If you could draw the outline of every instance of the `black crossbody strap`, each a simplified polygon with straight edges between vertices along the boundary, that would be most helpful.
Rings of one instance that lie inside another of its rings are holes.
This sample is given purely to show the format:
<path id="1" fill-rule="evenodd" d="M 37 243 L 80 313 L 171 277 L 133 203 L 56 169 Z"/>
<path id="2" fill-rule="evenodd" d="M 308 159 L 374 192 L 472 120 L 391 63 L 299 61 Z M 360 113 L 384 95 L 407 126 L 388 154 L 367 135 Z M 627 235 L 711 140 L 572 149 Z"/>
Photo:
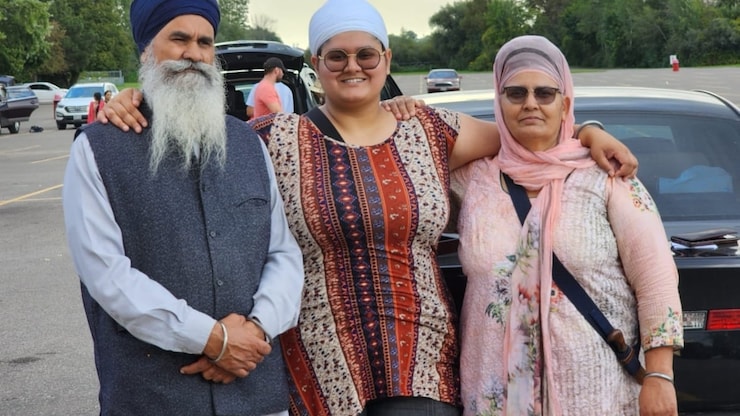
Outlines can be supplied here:
<path id="1" fill-rule="evenodd" d="M 305 114 L 319 129 L 324 135 L 332 138 L 336 140 L 344 142 L 344 140 L 340 134 L 335 127 L 324 113 L 317 107 L 315 107 L 309 111 Z"/>
<path id="2" fill-rule="evenodd" d="M 622 331 L 614 328 L 583 288 L 553 253 L 552 270 L 552 278 L 559 288 L 569 299 L 587 321 L 600 335 L 607 343 L 615 353 L 619 362 L 625 369 L 632 376 L 641 384 L 644 377 L 645 371 L 638 359 L 639 341 L 635 347 L 628 345 L 625 340 Z M 530 201 L 525 189 L 520 185 L 516 184 L 509 176 L 502 172 L 502 176 L 506 182 L 507 188 L 521 223 L 523 224 L 531 207 Z"/>

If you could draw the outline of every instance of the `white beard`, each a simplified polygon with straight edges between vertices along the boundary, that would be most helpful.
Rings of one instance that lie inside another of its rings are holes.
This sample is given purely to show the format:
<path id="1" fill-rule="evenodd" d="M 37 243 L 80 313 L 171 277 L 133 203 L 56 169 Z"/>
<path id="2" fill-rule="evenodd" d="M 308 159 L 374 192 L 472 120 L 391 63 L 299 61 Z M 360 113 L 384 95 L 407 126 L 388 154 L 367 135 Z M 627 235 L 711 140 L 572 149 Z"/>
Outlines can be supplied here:
<path id="1" fill-rule="evenodd" d="M 186 60 L 157 62 L 151 51 L 146 51 L 145 59 L 139 71 L 139 80 L 146 100 L 153 113 L 151 122 L 152 136 L 150 160 L 150 172 L 155 175 L 163 159 L 172 153 L 178 153 L 183 159 L 182 169 L 190 170 L 194 155 L 199 157 L 201 169 L 211 160 L 215 161 L 222 169 L 225 164 L 226 156 L 225 98 L 223 87 L 223 79 L 217 63 L 213 65 L 193 62 Z"/>

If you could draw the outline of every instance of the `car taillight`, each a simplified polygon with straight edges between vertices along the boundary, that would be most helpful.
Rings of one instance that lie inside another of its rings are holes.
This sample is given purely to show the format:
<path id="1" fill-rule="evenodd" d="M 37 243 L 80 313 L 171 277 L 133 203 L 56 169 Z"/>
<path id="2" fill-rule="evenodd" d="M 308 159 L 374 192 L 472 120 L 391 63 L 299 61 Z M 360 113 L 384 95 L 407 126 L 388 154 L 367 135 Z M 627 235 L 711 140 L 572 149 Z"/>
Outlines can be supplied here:
<path id="1" fill-rule="evenodd" d="M 683 311 L 683 326 L 685 330 L 740 330 L 740 309 L 726 309 L 722 310 L 698 311 Z"/>
<path id="2" fill-rule="evenodd" d="M 707 330 L 735 330 L 740 329 L 740 309 L 727 309 L 725 310 L 710 310 L 707 321 Z"/>

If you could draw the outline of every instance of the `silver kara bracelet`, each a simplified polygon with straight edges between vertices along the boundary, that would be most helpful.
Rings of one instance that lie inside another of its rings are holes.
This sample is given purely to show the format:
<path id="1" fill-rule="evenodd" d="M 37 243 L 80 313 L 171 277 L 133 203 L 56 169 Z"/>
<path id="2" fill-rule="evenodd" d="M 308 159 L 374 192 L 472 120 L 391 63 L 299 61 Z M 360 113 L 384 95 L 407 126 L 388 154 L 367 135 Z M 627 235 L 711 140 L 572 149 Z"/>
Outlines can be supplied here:
<path id="1" fill-rule="evenodd" d="M 668 381 L 672 384 L 674 384 L 674 378 L 667 374 L 659 372 L 647 372 L 644 376 L 644 378 L 653 377 L 659 378 Z"/>
<path id="2" fill-rule="evenodd" d="M 265 338 L 265 340 L 268 344 L 272 345 L 272 339 L 259 319 L 255 317 L 248 317 L 247 320 L 251 321 L 256 326 L 262 330 Z"/>
<path id="3" fill-rule="evenodd" d="M 596 120 L 587 120 L 580 124 L 578 128 L 575 133 L 575 138 L 580 141 L 580 135 L 583 129 L 588 126 L 594 126 L 598 127 L 602 130 L 606 130 L 605 129 L 604 125 L 600 122 Z"/>
<path id="4" fill-rule="evenodd" d="M 222 347 L 220 352 L 216 358 L 211 360 L 212 363 L 216 363 L 222 359 L 225 353 L 227 348 L 228 338 L 228 333 L 226 327 L 224 323 L 220 321 L 218 321 L 222 329 L 223 335 L 223 340 Z"/>

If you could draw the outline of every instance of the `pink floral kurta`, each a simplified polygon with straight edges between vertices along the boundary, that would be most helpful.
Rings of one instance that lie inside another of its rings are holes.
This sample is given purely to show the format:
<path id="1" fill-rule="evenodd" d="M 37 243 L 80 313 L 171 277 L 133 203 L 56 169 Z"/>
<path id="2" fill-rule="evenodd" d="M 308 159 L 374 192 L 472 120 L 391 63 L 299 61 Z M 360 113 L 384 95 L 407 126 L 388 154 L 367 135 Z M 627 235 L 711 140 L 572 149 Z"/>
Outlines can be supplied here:
<path id="1" fill-rule="evenodd" d="M 468 280 L 461 320 L 461 364 L 462 398 L 466 415 L 502 415 L 505 402 L 510 415 L 549 414 L 548 401 L 555 395 L 565 415 L 637 415 L 640 386 L 622 369 L 610 348 L 554 284 L 550 296 L 549 322 L 553 362 L 544 362 L 540 353 L 526 346 L 542 344 L 538 324 L 529 326 L 526 308 L 519 307 L 518 326 L 510 335 L 525 338 L 508 354 L 516 363 L 516 371 L 510 372 L 511 365 L 503 361 L 504 337 L 513 295 L 526 305 L 528 297 L 539 303 L 539 290 L 522 291 L 520 285 L 512 289 L 511 280 L 513 267 L 528 267 L 527 258 L 536 247 L 518 241 L 522 228 L 509 195 L 505 192 L 495 158 L 473 163 L 454 173 L 465 193 L 458 226 L 461 237 L 460 257 Z M 631 345 L 639 338 L 644 349 L 662 346 L 680 348 L 683 344 L 681 309 L 677 288 L 677 273 L 662 224 L 653 201 L 640 182 L 611 179 L 596 166 L 574 171 L 565 183 L 561 214 L 554 233 L 554 251 L 615 327 L 621 329 Z M 528 382 L 540 396 L 533 407 L 530 397 L 521 396 Z M 542 374 L 547 365 L 553 370 L 556 385 L 548 387 Z"/>

